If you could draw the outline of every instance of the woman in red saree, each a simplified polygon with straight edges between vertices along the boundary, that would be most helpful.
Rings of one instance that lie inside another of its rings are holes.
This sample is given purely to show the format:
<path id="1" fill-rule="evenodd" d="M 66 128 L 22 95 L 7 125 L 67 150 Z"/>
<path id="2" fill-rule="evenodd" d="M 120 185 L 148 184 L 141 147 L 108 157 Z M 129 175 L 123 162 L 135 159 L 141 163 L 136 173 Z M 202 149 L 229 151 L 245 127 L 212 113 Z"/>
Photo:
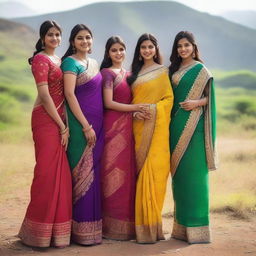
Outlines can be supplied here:
<path id="1" fill-rule="evenodd" d="M 32 114 L 32 129 L 35 148 L 36 165 L 34 171 L 34 176 L 31 188 L 31 200 L 28 206 L 26 214 L 19 233 L 20 238 L 24 244 L 37 247 L 48 247 L 52 245 L 56 247 L 64 247 L 70 244 L 70 240 L 72 207 L 71 184 L 71 176 L 65 150 L 68 142 L 69 131 L 64 122 L 64 97 L 62 76 L 62 72 L 60 68 L 60 60 L 54 53 L 55 48 L 59 45 L 61 37 L 61 28 L 53 21 L 45 21 L 40 28 L 40 38 L 36 45 L 36 51 L 33 57 L 29 60 L 32 66 L 32 72 L 37 85 L 38 95 Z"/>
<path id="2" fill-rule="evenodd" d="M 114 36 L 109 38 L 106 44 L 105 53 L 101 66 L 101 71 L 103 82 L 103 92 L 105 109 L 104 118 L 105 139 L 104 140 L 105 146 L 102 158 L 101 178 L 102 198 L 103 234 L 105 238 L 120 240 L 127 240 L 135 238 L 134 214 L 136 178 L 136 169 L 134 145 L 134 140 L 132 130 L 132 112 L 146 110 L 147 105 L 131 105 L 132 97 L 131 90 L 126 81 L 128 72 L 122 68 L 122 64 L 125 57 L 125 52 L 126 48 L 124 43 L 119 36 Z"/>

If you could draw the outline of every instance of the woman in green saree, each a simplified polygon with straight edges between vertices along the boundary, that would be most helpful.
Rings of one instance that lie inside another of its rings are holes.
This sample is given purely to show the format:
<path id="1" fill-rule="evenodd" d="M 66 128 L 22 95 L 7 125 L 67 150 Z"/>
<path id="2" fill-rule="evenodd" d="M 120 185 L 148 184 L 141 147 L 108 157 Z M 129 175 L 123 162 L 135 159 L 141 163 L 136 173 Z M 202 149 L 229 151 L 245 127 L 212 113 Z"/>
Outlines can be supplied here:
<path id="1" fill-rule="evenodd" d="M 184 240 L 190 243 L 209 243 L 211 239 L 209 225 L 209 200 L 208 177 L 208 170 L 216 170 L 215 155 L 216 115 L 213 80 L 211 74 L 202 63 L 199 57 L 199 52 L 192 33 L 185 31 L 181 31 L 176 36 L 174 42 L 170 59 L 171 63 L 169 70 L 170 78 L 172 82 L 174 97 L 174 105 L 172 111 L 170 129 L 171 138 L 170 141 L 171 159 L 172 185 L 174 201 L 174 224 L 172 234 L 173 238 Z"/>

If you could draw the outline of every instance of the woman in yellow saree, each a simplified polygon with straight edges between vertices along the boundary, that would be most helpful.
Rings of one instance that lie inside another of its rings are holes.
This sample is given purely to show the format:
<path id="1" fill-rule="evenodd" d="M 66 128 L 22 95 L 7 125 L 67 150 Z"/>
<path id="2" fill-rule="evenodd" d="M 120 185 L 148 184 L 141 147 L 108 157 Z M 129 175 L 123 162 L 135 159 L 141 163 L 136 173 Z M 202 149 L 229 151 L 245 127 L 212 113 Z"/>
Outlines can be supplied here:
<path id="1" fill-rule="evenodd" d="M 135 219 L 136 239 L 138 243 L 154 243 L 158 240 L 164 239 L 162 228 L 162 220 L 161 215 L 166 189 L 166 185 L 170 169 L 169 134 L 170 113 L 173 103 L 173 94 L 168 75 L 168 70 L 165 66 L 161 65 L 161 58 L 159 52 L 157 41 L 151 34 L 143 34 L 138 40 L 132 64 L 132 74 L 127 78 L 128 83 L 132 85 L 133 100 L 132 104 L 141 104 L 139 103 L 149 104 L 149 114 L 135 113 L 134 116 L 133 128 L 135 139 L 135 146 L 138 176 L 136 188 Z"/>

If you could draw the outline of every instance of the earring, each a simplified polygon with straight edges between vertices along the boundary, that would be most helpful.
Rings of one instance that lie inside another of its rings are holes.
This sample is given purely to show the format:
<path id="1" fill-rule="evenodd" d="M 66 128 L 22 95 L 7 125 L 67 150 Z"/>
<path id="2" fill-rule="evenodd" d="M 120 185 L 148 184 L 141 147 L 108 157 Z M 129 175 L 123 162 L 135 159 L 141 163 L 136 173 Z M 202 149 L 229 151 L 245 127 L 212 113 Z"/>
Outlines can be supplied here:
<path id="1" fill-rule="evenodd" d="M 42 47 L 40 48 L 45 49 L 45 46 L 43 40 L 42 43 Z"/>
<path id="2" fill-rule="evenodd" d="M 142 57 L 143 56 L 139 55 L 139 61 L 142 61 Z"/>
<path id="3" fill-rule="evenodd" d="M 72 49 L 73 53 L 76 53 L 76 49 L 75 46 L 72 46 Z"/>
<path id="4" fill-rule="evenodd" d="M 194 51 L 192 54 L 192 58 L 195 58 L 196 56 Z"/>
<path id="5" fill-rule="evenodd" d="M 157 55 L 154 55 L 153 59 L 154 57 L 155 61 L 157 59 Z"/>
<path id="6" fill-rule="evenodd" d="M 92 52 L 91 47 L 88 51 L 88 54 L 91 54 Z"/>

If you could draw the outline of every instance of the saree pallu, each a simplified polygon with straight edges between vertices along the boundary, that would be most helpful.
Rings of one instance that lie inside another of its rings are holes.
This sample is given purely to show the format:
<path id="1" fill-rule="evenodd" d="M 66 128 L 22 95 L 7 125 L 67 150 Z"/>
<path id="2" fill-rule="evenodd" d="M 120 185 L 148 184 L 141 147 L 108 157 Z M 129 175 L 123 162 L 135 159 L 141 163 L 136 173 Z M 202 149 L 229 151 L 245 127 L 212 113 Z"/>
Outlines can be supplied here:
<path id="1" fill-rule="evenodd" d="M 174 210 L 174 223 L 172 237 L 186 241 L 190 243 L 207 243 L 211 241 L 209 223 L 209 199 L 208 176 L 208 169 L 216 170 L 215 155 L 216 119 L 213 81 L 210 72 L 200 63 L 198 62 L 188 68 L 177 72 L 173 74 L 174 106 L 172 112 L 172 119 L 170 127 L 171 141 L 170 139 L 171 154 L 172 187 L 175 207 Z M 199 107 L 191 111 L 186 111 L 179 107 L 180 102 L 190 99 L 199 99 L 204 96 L 203 93 L 207 85 L 209 89 L 208 96 L 208 104 L 204 107 Z"/>
<path id="2" fill-rule="evenodd" d="M 149 120 L 134 120 L 133 125 L 138 175 L 136 190 L 135 217 L 136 238 L 138 243 L 154 243 L 158 240 L 164 239 L 162 228 L 162 218 L 161 214 L 166 191 L 166 186 L 170 168 L 169 135 L 170 112 L 173 104 L 173 95 L 166 67 L 161 67 L 138 77 L 132 86 L 133 98 L 133 104 L 146 103 L 151 103 L 151 112 L 152 118 Z"/>
<path id="3" fill-rule="evenodd" d="M 82 72 L 77 79 L 77 85 L 75 89 L 75 94 L 81 109 L 89 124 L 91 124 L 96 134 L 97 139 L 94 147 L 88 147 L 86 139 L 80 123 L 73 114 L 68 105 L 67 106 L 68 123 L 70 131 L 70 138 L 67 152 L 70 165 L 72 170 L 73 184 L 73 210 L 72 233 L 72 240 L 77 243 L 85 245 L 102 243 L 102 224 L 101 207 L 100 184 L 100 159 L 103 148 L 103 114 L 102 91 L 101 81 L 102 79 L 100 72 L 88 80 L 86 76 L 86 72 Z"/>
<path id="4" fill-rule="evenodd" d="M 121 240 L 129 240 L 135 238 L 135 230 L 134 215 L 136 176 L 136 164 L 135 157 L 134 140 L 132 128 L 132 113 L 126 112 L 121 112 L 110 110 L 105 110 L 104 115 L 104 126 L 105 136 L 104 145 L 105 143 L 104 151 L 102 158 L 101 178 L 102 196 L 103 231 L 103 236 L 106 238 Z M 126 81 L 127 72 L 116 75 L 109 69 L 102 69 L 103 85 L 105 89 L 112 79 L 113 93 L 113 100 L 120 103 L 130 104 L 132 99 L 131 90 Z"/>
<path id="5" fill-rule="evenodd" d="M 45 110 L 43 106 L 36 106 L 32 113 L 32 125 L 33 137 L 35 148 L 36 165 L 35 165 L 33 182 L 31 188 L 31 200 L 27 210 L 25 218 L 23 222 L 18 236 L 21 238 L 22 242 L 28 245 L 37 247 L 62 246 L 67 246 L 70 242 L 72 207 L 72 188 L 70 170 L 65 150 L 61 143 L 61 139 L 58 126 L 48 114 Z M 58 108 L 59 115 L 63 117 L 63 101 Z"/>

